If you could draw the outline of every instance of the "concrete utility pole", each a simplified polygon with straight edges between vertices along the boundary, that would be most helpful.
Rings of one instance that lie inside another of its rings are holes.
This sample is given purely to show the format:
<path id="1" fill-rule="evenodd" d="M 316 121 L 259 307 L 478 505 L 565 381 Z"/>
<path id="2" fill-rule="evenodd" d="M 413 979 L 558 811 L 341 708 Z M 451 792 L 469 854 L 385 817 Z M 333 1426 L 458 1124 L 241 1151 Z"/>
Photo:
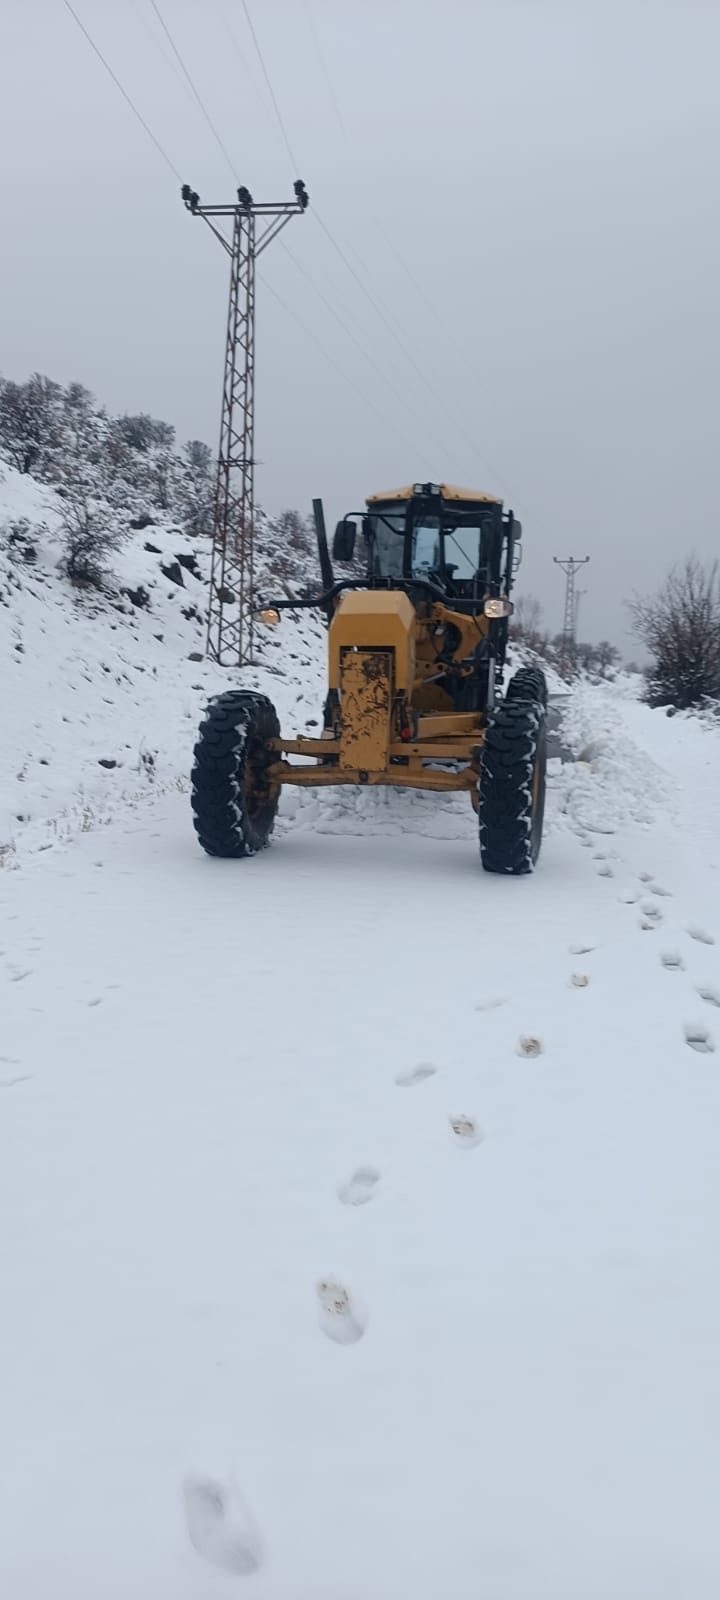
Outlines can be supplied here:
<path id="1" fill-rule="evenodd" d="M 231 267 L 220 438 L 215 495 L 207 644 L 208 654 L 222 665 L 244 666 L 251 661 L 253 648 L 254 558 L 254 483 L 255 263 L 260 253 L 274 240 L 293 215 L 305 213 L 309 199 L 303 181 L 294 183 L 295 201 L 283 203 L 256 203 L 246 187 L 239 187 L 235 203 L 202 206 L 197 193 L 185 184 L 181 196 L 191 215 L 203 217 L 230 257 Z M 232 225 L 231 239 L 227 237 L 222 225 L 226 218 Z"/>

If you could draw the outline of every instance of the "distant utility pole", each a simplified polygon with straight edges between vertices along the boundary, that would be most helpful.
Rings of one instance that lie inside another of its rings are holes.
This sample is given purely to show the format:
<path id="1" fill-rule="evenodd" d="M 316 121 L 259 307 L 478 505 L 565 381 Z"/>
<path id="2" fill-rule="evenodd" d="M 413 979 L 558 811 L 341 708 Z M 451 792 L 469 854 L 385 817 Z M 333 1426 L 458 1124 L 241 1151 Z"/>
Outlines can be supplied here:
<path id="1" fill-rule="evenodd" d="M 187 184 L 182 186 L 182 199 L 193 216 L 202 216 L 229 255 L 231 266 L 221 423 L 214 508 L 207 644 L 209 656 L 223 665 L 245 666 L 252 660 L 254 585 L 254 478 L 255 266 L 257 257 L 274 240 L 293 215 L 302 214 L 309 204 L 304 182 L 297 180 L 294 185 L 295 201 L 283 203 L 256 203 L 246 187 L 239 187 L 235 203 L 201 206 L 198 194 Z M 231 239 L 217 223 L 215 219 L 229 219 L 233 225 Z M 259 234 L 255 224 L 261 219 Z"/>
<path id="2" fill-rule="evenodd" d="M 575 610 L 574 614 L 575 636 L 577 637 L 579 625 L 579 618 L 581 599 L 587 594 L 587 590 L 576 590 L 575 599 Z"/>
<path id="3" fill-rule="evenodd" d="M 569 557 L 565 560 L 554 557 L 554 563 L 560 566 L 565 573 L 566 577 L 564 616 L 562 632 L 563 643 L 566 651 L 571 651 L 575 643 L 576 637 L 576 617 L 575 576 L 578 569 L 589 562 L 590 557 L 578 558 Z"/>

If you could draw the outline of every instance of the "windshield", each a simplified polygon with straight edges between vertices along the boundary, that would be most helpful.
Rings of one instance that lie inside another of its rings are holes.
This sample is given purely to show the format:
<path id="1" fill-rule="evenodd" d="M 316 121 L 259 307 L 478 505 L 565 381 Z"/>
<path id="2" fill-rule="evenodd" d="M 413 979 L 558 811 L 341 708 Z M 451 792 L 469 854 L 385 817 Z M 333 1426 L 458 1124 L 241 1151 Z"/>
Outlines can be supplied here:
<path id="1" fill-rule="evenodd" d="M 372 575 L 378 578 L 400 578 L 403 574 L 403 545 L 405 522 L 405 510 L 398 512 L 392 512 L 372 518 L 374 533 L 371 550 Z"/>
<path id="2" fill-rule="evenodd" d="M 489 525 L 481 518 L 473 525 L 453 526 L 449 521 L 433 515 L 425 515 L 413 525 L 410 564 L 411 576 L 467 582 L 474 580 L 479 573 L 484 580 L 487 569 Z M 371 572 L 374 577 L 382 579 L 401 579 L 404 573 L 405 510 L 393 510 L 375 515 L 372 519 Z"/>

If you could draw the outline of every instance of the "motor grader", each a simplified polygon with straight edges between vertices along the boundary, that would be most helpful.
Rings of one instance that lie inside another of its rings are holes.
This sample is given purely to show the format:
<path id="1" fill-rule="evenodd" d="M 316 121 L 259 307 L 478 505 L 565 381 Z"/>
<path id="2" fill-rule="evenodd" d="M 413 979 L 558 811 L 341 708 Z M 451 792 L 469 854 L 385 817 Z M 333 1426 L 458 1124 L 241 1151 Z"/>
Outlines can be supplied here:
<path id="1" fill-rule="evenodd" d="M 202 848 L 211 856 L 250 857 L 269 843 L 283 786 L 351 785 L 467 792 L 478 817 L 481 861 L 486 871 L 515 875 L 532 872 L 540 851 L 545 793 L 546 680 L 538 668 L 520 668 L 502 693 L 513 581 L 521 553 L 521 524 L 496 496 L 439 483 L 420 483 L 368 497 L 363 513 L 349 513 L 336 525 L 331 561 L 321 500 L 313 501 L 322 583 L 319 595 L 268 602 L 256 614 L 261 623 L 277 625 L 283 610 L 320 607 L 328 622 L 328 685 L 320 736 L 284 737 L 272 702 L 263 694 L 237 689 L 218 695 L 209 705 L 195 746 L 192 785 L 193 822 Z M 359 577 L 356 550 L 359 520 L 365 571 Z M 337 579 L 332 561 L 352 567 L 352 575 Z"/>

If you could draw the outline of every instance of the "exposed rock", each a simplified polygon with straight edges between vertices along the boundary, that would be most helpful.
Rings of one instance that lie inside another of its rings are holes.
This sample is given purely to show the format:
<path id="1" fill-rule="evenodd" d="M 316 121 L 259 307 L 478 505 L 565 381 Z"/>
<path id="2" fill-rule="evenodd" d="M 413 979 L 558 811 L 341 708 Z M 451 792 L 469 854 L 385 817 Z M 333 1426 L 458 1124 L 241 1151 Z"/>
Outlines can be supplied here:
<path id="1" fill-rule="evenodd" d="M 160 569 L 164 576 L 170 581 L 180 586 L 184 587 L 184 581 L 181 567 L 178 561 L 174 561 L 166 565 L 160 563 Z"/>

